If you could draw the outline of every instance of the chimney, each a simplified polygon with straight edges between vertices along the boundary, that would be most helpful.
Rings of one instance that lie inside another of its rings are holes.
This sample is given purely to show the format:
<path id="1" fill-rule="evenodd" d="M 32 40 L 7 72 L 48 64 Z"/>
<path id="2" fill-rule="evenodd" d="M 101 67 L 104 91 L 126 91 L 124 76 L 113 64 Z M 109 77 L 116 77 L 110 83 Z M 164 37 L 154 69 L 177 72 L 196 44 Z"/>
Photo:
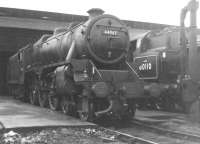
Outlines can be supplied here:
<path id="1" fill-rule="evenodd" d="M 98 8 L 93 8 L 87 11 L 87 12 L 89 15 L 89 19 L 93 19 L 95 17 L 103 14 L 104 12 L 102 9 Z"/>

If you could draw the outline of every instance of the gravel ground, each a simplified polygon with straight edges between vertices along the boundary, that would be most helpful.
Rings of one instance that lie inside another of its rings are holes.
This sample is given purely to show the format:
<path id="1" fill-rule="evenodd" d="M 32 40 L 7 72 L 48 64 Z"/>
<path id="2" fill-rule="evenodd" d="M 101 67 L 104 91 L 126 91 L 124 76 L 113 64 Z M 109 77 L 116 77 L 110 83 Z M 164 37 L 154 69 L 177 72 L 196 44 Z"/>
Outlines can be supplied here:
<path id="1" fill-rule="evenodd" d="M 125 143 L 118 140 L 117 141 L 117 136 L 116 134 L 112 134 L 100 129 L 94 128 L 48 128 L 50 129 L 34 130 L 20 130 L 20 132 L 11 131 L 1 134 L 0 140 L 0 144 L 102 144 L 106 143 L 111 144 L 123 144 Z"/>

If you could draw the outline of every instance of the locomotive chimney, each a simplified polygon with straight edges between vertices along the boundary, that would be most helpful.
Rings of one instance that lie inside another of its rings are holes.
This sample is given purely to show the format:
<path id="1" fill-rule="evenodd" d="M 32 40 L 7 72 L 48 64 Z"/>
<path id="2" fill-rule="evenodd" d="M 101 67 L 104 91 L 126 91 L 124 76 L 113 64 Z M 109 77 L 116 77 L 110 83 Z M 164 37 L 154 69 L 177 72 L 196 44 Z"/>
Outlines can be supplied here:
<path id="1" fill-rule="evenodd" d="M 102 9 L 98 8 L 93 8 L 87 11 L 87 12 L 89 15 L 89 19 L 93 19 L 95 17 L 103 14 L 104 12 Z"/>

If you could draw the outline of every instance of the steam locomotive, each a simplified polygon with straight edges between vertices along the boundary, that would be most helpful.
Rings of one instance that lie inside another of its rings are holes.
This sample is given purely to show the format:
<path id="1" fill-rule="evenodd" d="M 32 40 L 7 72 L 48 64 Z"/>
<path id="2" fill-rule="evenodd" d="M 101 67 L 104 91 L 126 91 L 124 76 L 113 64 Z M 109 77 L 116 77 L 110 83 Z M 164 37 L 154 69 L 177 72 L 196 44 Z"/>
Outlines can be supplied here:
<path id="1" fill-rule="evenodd" d="M 199 108 L 200 82 L 199 75 L 200 71 L 199 66 L 200 59 L 199 58 L 199 51 L 200 47 L 199 42 L 199 31 L 197 28 L 197 12 L 199 4 L 196 0 L 192 0 L 181 10 L 180 19 L 180 27 L 174 28 L 167 28 L 163 30 L 157 32 L 153 31 L 147 33 L 142 36 L 135 39 L 131 40 L 131 46 L 130 50 L 134 55 L 134 59 L 133 63 L 136 65 L 135 67 L 138 74 L 139 78 L 145 81 L 144 88 L 145 94 L 157 97 L 161 95 L 161 101 L 167 109 L 174 110 L 176 105 L 180 106 L 184 112 L 190 113 L 198 122 L 199 120 Z M 190 19 L 190 27 L 188 28 L 185 27 L 185 20 L 188 13 L 190 14 L 189 21 Z"/>
<path id="2" fill-rule="evenodd" d="M 91 121 L 102 116 L 109 116 L 121 119 L 129 119 L 133 117 L 135 113 L 135 98 L 140 97 L 143 91 L 142 86 L 142 82 L 138 78 L 131 63 L 127 60 L 129 44 L 129 35 L 126 27 L 121 20 L 114 16 L 105 14 L 104 15 L 102 9 L 92 9 L 88 11 L 89 15 L 88 21 L 77 24 L 72 22 L 68 27 L 56 29 L 52 35 L 43 35 L 38 41 L 33 44 L 29 44 L 21 49 L 9 59 L 8 74 L 8 83 L 10 91 L 12 95 L 21 95 L 29 100 L 31 104 L 38 105 L 45 107 L 49 106 L 53 110 L 57 110 L 61 109 L 64 114 L 79 116 L 81 120 L 87 120 Z"/>
<path id="3" fill-rule="evenodd" d="M 169 27 L 162 30 L 150 31 L 139 37 L 131 41 L 132 45 L 132 50 L 134 57 L 133 64 L 134 62 L 136 66 L 136 70 L 138 74 L 139 78 L 145 81 L 144 88 L 144 92 L 146 96 L 150 98 L 155 108 L 167 110 L 174 111 L 175 109 L 182 110 L 183 106 L 182 103 L 181 90 L 180 79 L 183 54 L 182 49 L 180 45 L 180 29 L 175 27 Z"/>
<path id="4" fill-rule="evenodd" d="M 144 87 L 144 92 L 147 101 L 149 96 L 149 101 L 145 104 L 143 100 L 142 105 L 150 105 L 154 108 L 159 109 L 170 111 L 176 111 L 187 112 L 187 101 L 190 101 L 194 98 L 191 96 L 184 96 L 183 93 L 183 79 L 190 78 L 185 74 L 184 78 L 181 76 L 185 73 L 186 69 L 186 65 L 188 65 L 190 43 L 189 45 L 190 30 L 185 29 L 184 34 L 184 38 L 180 38 L 183 37 L 180 28 L 172 27 L 168 27 L 162 30 L 148 32 L 132 40 L 131 39 L 132 50 L 134 57 L 133 63 L 135 63 L 136 67 L 137 75 L 138 73 L 139 79 L 145 80 Z M 181 43 L 181 39 L 184 39 L 185 43 L 186 50 L 184 53 Z M 197 44 L 197 48 L 199 48 L 199 42 L 198 38 L 196 42 Z M 196 34 L 199 34 L 199 31 L 196 31 Z"/>

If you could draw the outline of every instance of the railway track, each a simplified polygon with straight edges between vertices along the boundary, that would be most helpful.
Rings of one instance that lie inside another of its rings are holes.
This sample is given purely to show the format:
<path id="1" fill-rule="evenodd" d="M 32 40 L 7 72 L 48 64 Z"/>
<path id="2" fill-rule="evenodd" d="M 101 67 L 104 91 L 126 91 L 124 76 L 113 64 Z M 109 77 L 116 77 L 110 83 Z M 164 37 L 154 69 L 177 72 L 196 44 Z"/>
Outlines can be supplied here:
<path id="1" fill-rule="evenodd" d="M 185 144 L 192 143 L 190 144 L 195 144 L 200 143 L 200 136 L 196 134 L 192 134 L 184 132 L 179 131 L 175 131 L 168 129 L 163 128 L 161 127 L 148 124 L 148 122 L 144 122 L 136 119 L 134 119 L 129 123 L 133 126 L 130 126 L 130 132 L 121 130 L 122 129 L 123 129 L 124 124 L 121 125 L 123 126 L 115 127 L 116 123 L 111 121 L 112 122 L 107 125 L 113 124 L 116 130 L 105 128 L 108 126 L 101 126 L 101 129 L 117 134 L 117 139 L 121 140 L 120 141 L 137 144 L 170 144 L 170 143 L 174 144 L 174 142 L 178 144 L 178 143 L 182 144 L 184 142 Z M 140 131 L 145 131 L 145 135 L 147 133 L 155 135 L 151 137 L 151 138 L 141 136 L 144 134 Z M 138 133 L 141 133 L 137 135 L 135 135 L 135 134 L 131 132 L 131 129 L 135 129 L 136 132 L 139 127 Z M 159 139 L 160 135 L 164 136 L 161 139 L 160 137 Z M 164 113 L 168 113 L 172 114 L 170 112 L 166 112 Z M 117 123 L 119 126 L 120 124 L 117 121 Z M 158 138 L 156 135 L 159 135 Z M 98 126 L 98 123 L 94 123 L 97 124 Z M 137 127 L 137 128 L 135 127 L 136 125 Z M 105 122 L 100 122 L 103 123 Z"/>
<path id="2" fill-rule="evenodd" d="M 189 141 L 193 141 L 200 142 L 200 136 L 196 134 L 192 134 L 180 131 L 168 129 L 161 127 L 153 125 L 149 125 L 148 123 L 144 122 L 134 119 L 131 123 L 138 126 L 143 128 L 144 129 L 148 129 L 146 130 L 151 131 L 158 134 L 167 135 L 171 137 L 182 139 L 189 140 Z"/>
<path id="3" fill-rule="evenodd" d="M 135 136 L 125 133 L 119 131 L 113 130 L 106 128 L 102 127 L 99 129 L 103 129 L 105 131 L 116 134 L 118 136 L 115 138 L 123 142 L 125 142 L 131 144 L 157 144 L 159 143 L 149 140 L 146 139 L 141 137 Z"/>
<path id="4" fill-rule="evenodd" d="M 193 134 L 180 131 L 174 131 L 170 129 L 165 128 L 148 123 L 150 122 L 145 122 L 135 119 L 130 122 L 120 122 L 114 123 L 113 121 L 107 122 L 110 124 L 106 124 L 106 121 L 100 123 L 103 123 L 102 126 L 110 129 L 115 130 L 119 132 L 125 133 L 125 135 L 137 137 L 141 138 L 154 143 L 165 144 L 199 144 L 200 142 L 200 136 L 197 134 Z"/>
<path id="5" fill-rule="evenodd" d="M 121 126 L 117 128 L 114 128 L 118 131 L 126 134 L 129 136 L 133 136 L 138 137 L 144 139 L 153 143 L 162 144 L 198 144 L 200 143 L 200 139 L 192 137 L 191 136 L 191 135 L 184 134 L 176 132 L 177 133 L 170 133 L 170 131 L 164 131 L 164 129 L 161 133 L 160 129 L 156 129 L 152 127 L 148 127 L 148 126 L 142 124 L 142 125 L 138 123 L 137 124 L 132 122 L 130 124 L 126 124 L 126 126 Z"/>

